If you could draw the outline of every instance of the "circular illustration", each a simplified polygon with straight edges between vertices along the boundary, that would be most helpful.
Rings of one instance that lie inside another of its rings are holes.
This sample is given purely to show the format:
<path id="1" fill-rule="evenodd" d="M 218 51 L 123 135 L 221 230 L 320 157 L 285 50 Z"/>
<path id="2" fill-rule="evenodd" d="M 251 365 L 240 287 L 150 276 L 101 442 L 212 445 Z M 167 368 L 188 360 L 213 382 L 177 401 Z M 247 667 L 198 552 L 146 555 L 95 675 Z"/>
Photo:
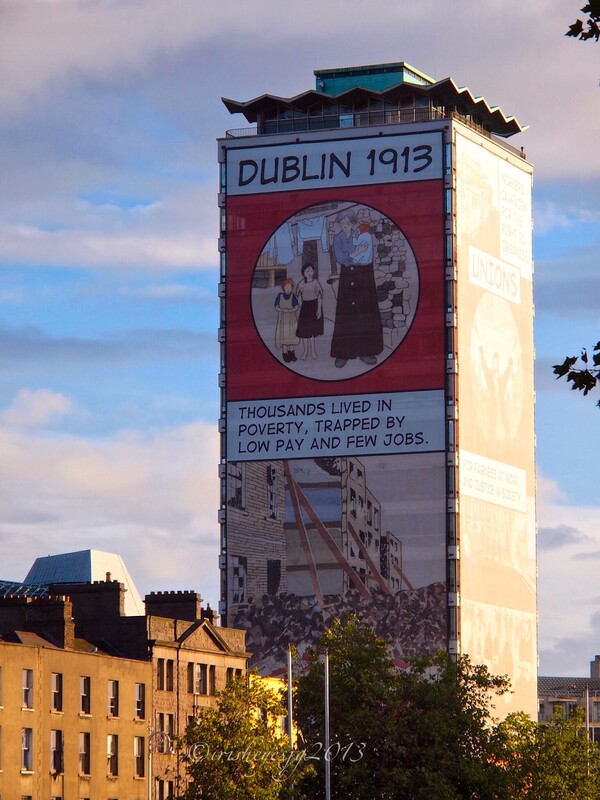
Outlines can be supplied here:
<path id="1" fill-rule="evenodd" d="M 342 380 L 357 376 L 377 367 L 401 344 L 412 323 L 418 302 L 419 278 L 415 257 L 408 241 L 397 225 L 380 211 L 367 205 L 345 201 L 334 201 L 308 207 L 296 213 L 273 232 L 258 259 L 252 277 L 251 299 L 254 322 L 262 341 L 276 359 L 294 372 L 316 380 Z"/>

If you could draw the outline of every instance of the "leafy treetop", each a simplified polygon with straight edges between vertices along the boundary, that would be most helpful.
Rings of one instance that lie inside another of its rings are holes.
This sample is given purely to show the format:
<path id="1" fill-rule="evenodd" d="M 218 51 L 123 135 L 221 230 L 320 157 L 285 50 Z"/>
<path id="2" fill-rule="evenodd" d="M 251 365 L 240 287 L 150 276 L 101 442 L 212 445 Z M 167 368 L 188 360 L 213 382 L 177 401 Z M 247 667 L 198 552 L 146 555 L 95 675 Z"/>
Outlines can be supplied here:
<path id="1" fill-rule="evenodd" d="M 571 385 L 571 389 L 583 392 L 584 396 L 597 387 L 600 377 L 600 340 L 594 347 L 591 356 L 591 364 L 589 355 L 586 349 L 582 350 L 580 356 L 567 356 L 562 364 L 553 365 L 553 371 L 557 378 L 565 378 Z M 600 401 L 598 405 L 600 408 Z"/>
<path id="2" fill-rule="evenodd" d="M 578 19 L 571 25 L 565 35 L 575 37 L 585 41 L 593 38 L 597 43 L 600 38 L 600 0 L 589 0 L 587 4 L 580 10 L 588 16 L 587 27 L 584 27 L 584 22 Z"/>

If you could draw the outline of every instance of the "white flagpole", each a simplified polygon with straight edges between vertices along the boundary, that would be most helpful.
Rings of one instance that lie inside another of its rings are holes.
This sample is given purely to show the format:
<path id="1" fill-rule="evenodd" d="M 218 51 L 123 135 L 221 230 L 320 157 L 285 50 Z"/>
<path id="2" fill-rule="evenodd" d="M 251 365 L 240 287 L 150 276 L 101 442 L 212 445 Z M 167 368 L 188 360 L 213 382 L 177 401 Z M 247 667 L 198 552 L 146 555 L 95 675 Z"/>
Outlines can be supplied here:
<path id="1" fill-rule="evenodd" d="M 325 769 L 325 796 L 326 800 L 331 800 L 331 780 L 329 755 L 330 743 L 330 725 L 329 694 L 329 661 L 328 652 L 326 649 L 325 654 L 324 670 L 325 686 L 325 695 L 324 699 L 325 709 L 325 741 L 324 745 Z"/>
<path id="2" fill-rule="evenodd" d="M 288 646 L 287 661 L 287 670 L 288 674 L 287 679 L 288 683 L 287 690 L 288 725 L 288 730 L 290 750 L 294 750 L 293 735 L 293 710 L 292 699 L 293 701 L 292 692 L 292 656 L 291 645 Z"/>

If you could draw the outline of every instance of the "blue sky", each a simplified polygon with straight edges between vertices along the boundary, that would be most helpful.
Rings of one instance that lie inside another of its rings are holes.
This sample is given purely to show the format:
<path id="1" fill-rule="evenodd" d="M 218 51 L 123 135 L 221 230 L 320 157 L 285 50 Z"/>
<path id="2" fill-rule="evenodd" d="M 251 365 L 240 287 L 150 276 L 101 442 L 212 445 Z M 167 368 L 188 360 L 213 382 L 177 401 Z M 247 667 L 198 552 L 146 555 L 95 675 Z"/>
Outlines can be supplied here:
<path id="1" fill-rule="evenodd" d="M 588 662 L 600 649 L 600 591 L 595 588 L 600 555 L 599 471 L 600 411 L 553 380 L 550 365 L 600 339 L 598 251 L 600 243 L 598 48 L 562 36 L 581 6 L 564 0 L 443 3 L 427 0 L 411 7 L 382 1 L 306 2 L 296 7 L 273 0 L 202 0 L 5 0 L 0 9 L 0 366 L 0 482 L 3 512 L 0 522 L 0 577 L 20 579 L 38 555 L 92 547 L 121 552 L 140 591 L 196 587 L 214 605 L 218 599 L 218 501 L 217 196 L 216 137 L 246 121 L 229 115 L 219 98 L 249 99 L 267 91 L 288 97 L 313 86 L 313 69 L 404 60 L 438 79 L 450 76 L 530 127 L 512 141 L 536 166 L 534 187 L 539 555 L 540 670 L 544 674 L 587 674 Z"/>

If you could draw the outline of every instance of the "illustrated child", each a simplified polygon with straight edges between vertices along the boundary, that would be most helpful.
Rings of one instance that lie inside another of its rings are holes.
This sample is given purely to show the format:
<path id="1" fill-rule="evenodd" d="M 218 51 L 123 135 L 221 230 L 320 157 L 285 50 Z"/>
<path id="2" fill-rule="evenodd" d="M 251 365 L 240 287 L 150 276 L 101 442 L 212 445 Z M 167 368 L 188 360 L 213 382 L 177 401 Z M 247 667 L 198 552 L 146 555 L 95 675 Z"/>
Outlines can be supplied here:
<path id="1" fill-rule="evenodd" d="M 299 314 L 297 328 L 297 337 L 302 340 L 303 350 L 301 357 L 304 361 L 310 353 L 313 359 L 317 358 L 315 343 L 315 337 L 323 335 L 324 325 L 322 310 L 322 304 L 323 290 L 318 280 L 315 276 L 315 270 L 312 263 L 307 263 L 301 268 L 302 278 L 296 286 L 296 293 L 301 304 Z"/>
<path id="2" fill-rule="evenodd" d="M 297 316 L 299 303 L 294 291 L 294 281 L 289 277 L 285 277 L 280 284 L 281 291 L 277 296 L 274 304 L 277 314 L 277 320 L 275 336 L 275 342 L 276 348 L 281 350 L 284 362 L 288 363 L 297 361 L 294 349 L 299 342 L 297 331 L 298 320 Z"/>

